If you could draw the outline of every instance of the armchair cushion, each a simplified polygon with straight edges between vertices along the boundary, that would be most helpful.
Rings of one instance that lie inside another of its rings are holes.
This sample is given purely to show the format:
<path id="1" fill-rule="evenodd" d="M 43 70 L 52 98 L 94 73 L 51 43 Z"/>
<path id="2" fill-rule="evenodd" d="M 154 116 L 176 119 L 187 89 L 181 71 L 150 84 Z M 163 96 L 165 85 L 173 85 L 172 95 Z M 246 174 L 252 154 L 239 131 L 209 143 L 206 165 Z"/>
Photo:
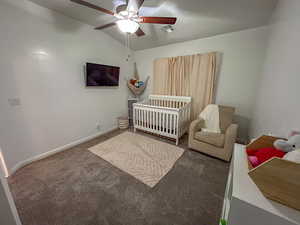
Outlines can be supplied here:
<path id="1" fill-rule="evenodd" d="M 196 131 L 194 138 L 199 141 L 201 142 L 205 142 L 205 143 L 213 145 L 217 147 L 224 147 L 225 139 L 225 134 L 219 133 L 214 133 L 202 131 L 198 131 L 197 133 Z"/>

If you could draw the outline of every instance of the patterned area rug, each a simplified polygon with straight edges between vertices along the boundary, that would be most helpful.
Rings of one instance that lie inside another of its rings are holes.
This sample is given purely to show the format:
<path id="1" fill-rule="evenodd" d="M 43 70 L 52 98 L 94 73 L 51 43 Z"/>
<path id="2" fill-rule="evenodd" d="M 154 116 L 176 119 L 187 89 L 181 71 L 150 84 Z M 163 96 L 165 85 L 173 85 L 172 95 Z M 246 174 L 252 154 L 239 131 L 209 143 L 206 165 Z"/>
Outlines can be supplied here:
<path id="1" fill-rule="evenodd" d="M 125 132 L 93 147 L 89 148 L 89 151 L 109 162 L 113 165 L 127 173 L 149 186 L 153 187 L 170 171 L 175 163 L 183 154 L 184 150 L 176 146 L 152 139 L 144 136 L 129 132 Z"/>

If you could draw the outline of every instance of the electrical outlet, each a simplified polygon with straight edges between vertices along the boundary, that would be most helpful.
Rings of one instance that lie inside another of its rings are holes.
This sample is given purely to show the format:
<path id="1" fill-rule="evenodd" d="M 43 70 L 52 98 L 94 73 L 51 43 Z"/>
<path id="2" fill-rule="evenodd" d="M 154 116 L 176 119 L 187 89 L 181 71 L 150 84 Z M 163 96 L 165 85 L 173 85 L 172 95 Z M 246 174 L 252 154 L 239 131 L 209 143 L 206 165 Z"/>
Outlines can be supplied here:
<path id="1" fill-rule="evenodd" d="M 96 127 L 99 132 L 101 129 L 101 124 L 99 122 Z"/>

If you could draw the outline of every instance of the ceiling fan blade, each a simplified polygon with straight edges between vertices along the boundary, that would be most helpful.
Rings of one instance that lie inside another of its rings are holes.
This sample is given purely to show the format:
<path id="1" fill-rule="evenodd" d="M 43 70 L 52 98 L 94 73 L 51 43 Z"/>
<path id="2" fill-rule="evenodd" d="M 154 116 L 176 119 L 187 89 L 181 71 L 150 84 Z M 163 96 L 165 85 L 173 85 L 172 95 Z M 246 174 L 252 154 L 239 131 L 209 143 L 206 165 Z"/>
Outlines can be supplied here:
<path id="1" fill-rule="evenodd" d="M 114 22 L 106 24 L 105 25 L 99 26 L 93 29 L 98 30 L 104 29 L 115 25 L 117 24 Z"/>
<path id="2" fill-rule="evenodd" d="M 143 23 L 148 23 L 165 24 L 169 24 L 174 25 L 176 22 L 177 18 L 175 17 L 146 17 L 143 16 L 139 17 L 140 21 L 138 22 Z"/>
<path id="3" fill-rule="evenodd" d="M 85 1 L 81 0 L 69 0 L 72 2 L 88 7 L 102 12 L 107 14 L 114 15 L 114 12 L 111 11 L 101 7 L 95 5 Z"/>
<path id="4" fill-rule="evenodd" d="M 135 33 L 138 37 L 143 36 L 145 35 L 144 31 L 140 28 L 135 32 L 137 33 Z"/>
<path id="5" fill-rule="evenodd" d="M 140 7 L 141 7 L 144 2 L 144 0 L 127 0 L 127 10 L 134 11 L 138 11 Z"/>

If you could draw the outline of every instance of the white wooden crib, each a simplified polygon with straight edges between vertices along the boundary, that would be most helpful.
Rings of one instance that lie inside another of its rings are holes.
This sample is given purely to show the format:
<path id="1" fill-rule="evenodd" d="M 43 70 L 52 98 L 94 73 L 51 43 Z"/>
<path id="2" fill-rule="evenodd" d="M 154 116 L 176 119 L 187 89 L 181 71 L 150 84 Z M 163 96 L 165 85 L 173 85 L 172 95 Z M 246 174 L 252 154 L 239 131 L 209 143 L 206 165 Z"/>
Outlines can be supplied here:
<path id="1" fill-rule="evenodd" d="M 191 97 L 181 96 L 150 95 L 148 99 L 138 103 L 133 103 L 133 114 L 134 132 L 137 129 L 176 139 L 176 145 L 177 145 L 181 136 L 187 132 L 190 120 L 191 101 Z"/>

